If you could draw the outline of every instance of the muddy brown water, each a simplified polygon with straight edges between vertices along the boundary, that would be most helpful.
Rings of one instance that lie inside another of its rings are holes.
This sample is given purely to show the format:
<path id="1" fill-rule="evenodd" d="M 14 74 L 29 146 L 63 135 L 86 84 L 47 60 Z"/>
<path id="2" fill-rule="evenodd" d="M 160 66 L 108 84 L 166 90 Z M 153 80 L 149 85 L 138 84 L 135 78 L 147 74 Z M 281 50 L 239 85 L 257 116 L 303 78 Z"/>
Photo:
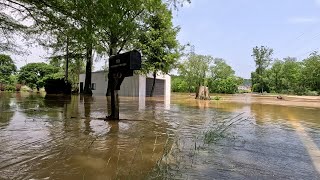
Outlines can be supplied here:
<path id="1" fill-rule="evenodd" d="M 155 98 L 140 99 L 128 97 L 120 97 L 120 122 L 106 122 L 99 119 L 107 115 L 107 105 L 105 96 L 84 97 L 79 95 L 70 97 L 56 96 L 47 97 L 43 94 L 17 93 L 0 93 L 0 179 L 319 179 L 320 163 L 320 111 L 318 107 L 320 103 L 316 100 L 309 101 L 295 100 L 280 102 L 273 97 L 262 97 L 251 95 L 243 95 L 223 96 L 222 100 L 216 101 L 199 101 L 188 95 L 173 95 L 171 99 Z M 204 141 L 205 137 L 210 132 L 214 136 L 214 141 L 210 143 Z M 226 129 L 219 134 L 221 129 Z"/>

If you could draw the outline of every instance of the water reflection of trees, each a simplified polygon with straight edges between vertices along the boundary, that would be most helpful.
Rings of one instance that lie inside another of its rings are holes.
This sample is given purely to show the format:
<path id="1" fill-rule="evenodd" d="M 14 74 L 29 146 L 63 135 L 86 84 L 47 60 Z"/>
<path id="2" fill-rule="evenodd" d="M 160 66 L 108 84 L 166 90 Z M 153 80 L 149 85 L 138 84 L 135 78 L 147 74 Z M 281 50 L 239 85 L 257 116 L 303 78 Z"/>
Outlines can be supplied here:
<path id="1" fill-rule="evenodd" d="M 91 111 L 91 105 L 93 101 L 93 97 L 91 96 L 85 96 L 83 97 L 84 103 L 84 113 L 85 119 L 84 121 L 85 129 L 84 133 L 87 135 L 91 133 L 92 131 L 91 126 L 90 128 L 91 117 L 90 119 Z"/>
<path id="2" fill-rule="evenodd" d="M 12 103 L 11 98 L 12 97 L 11 94 L 7 93 L 4 93 L 0 92 L 0 123 L 8 123 L 10 121 L 14 114 L 14 109 L 11 108 L 12 105 L 15 105 L 10 103 Z"/>
<path id="3" fill-rule="evenodd" d="M 124 116 L 128 117 L 129 121 L 111 122 L 105 122 L 101 120 L 97 120 L 94 116 L 100 116 L 100 111 L 105 108 L 105 99 L 99 98 L 72 96 L 70 101 L 61 97 L 47 98 L 32 96 L 30 98 L 24 97 L 18 102 L 22 114 L 36 120 L 27 122 L 28 126 L 37 126 L 41 124 L 39 131 L 45 133 L 45 141 L 39 141 L 35 147 L 31 146 L 24 147 L 26 151 L 31 150 L 23 157 L 36 157 L 35 159 L 27 163 L 23 173 L 11 176 L 17 178 L 21 177 L 41 179 L 49 176 L 55 179 L 80 179 L 84 177 L 90 177 L 97 178 L 101 177 L 114 178 L 121 178 L 134 177 L 139 178 L 146 177 L 148 172 L 152 170 L 158 160 L 162 155 L 164 146 L 170 146 L 170 144 L 166 144 L 168 131 L 169 126 L 165 119 L 163 102 L 152 102 L 148 104 L 146 110 L 139 112 L 137 104 L 133 104 L 129 101 L 121 105 L 127 110 L 122 112 Z M 40 160 L 40 156 L 45 158 Z M 68 168 L 68 172 L 66 174 L 66 168 Z M 83 169 L 86 170 L 85 176 Z M 135 120 L 144 120 L 142 121 L 133 121 Z"/>
<path id="4" fill-rule="evenodd" d="M 72 112 L 72 106 L 67 107 L 69 106 L 68 105 L 72 104 L 72 99 L 74 99 L 70 96 L 54 95 L 46 96 L 44 97 L 38 94 L 29 94 L 28 96 L 22 97 L 19 101 L 18 99 L 17 104 L 19 111 L 23 112 L 27 117 L 42 117 L 47 116 L 50 118 L 56 118 L 60 119 L 62 118 L 61 114 L 63 114 L 67 115 L 68 112 Z"/>

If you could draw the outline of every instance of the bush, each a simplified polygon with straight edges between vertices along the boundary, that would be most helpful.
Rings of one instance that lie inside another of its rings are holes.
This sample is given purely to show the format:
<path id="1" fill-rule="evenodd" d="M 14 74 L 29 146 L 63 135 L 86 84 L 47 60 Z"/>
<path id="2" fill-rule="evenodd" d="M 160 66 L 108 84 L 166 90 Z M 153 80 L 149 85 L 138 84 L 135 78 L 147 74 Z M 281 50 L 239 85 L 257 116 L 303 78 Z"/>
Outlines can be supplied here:
<path id="1" fill-rule="evenodd" d="M 305 95 L 310 96 L 318 96 L 319 95 L 317 91 L 307 91 L 305 94 Z"/>
<path id="2" fill-rule="evenodd" d="M 33 90 L 29 87 L 27 86 L 22 86 L 20 90 L 21 91 L 25 92 L 29 92 Z"/>
<path id="3" fill-rule="evenodd" d="M 49 94 L 71 94 L 71 92 L 72 86 L 70 82 L 65 83 L 64 79 L 53 79 L 49 78 L 45 80 L 45 85 L 44 85 L 46 93 Z"/>
<path id="4" fill-rule="evenodd" d="M 258 82 L 256 85 L 255 83 L 252 87 L 252 91 L 255 92 L 261 92 L 260 84 Z"/>
<path id="5" fill-rule="evenodd" d="M 195 87 L 191 86 L 192 87 L 188 87 L 191 85 L 189 83 L 185 81 L 182 77 L 178 77 L 178 76 L 176 77 L 172 77 L 171 86 L 172 92 L 187 92 L 192 91 L 190 92 L 195 92 Z"/>
<path id="6" fill-rule="evenodd" d="M 212 99 L 215 100 L 220 100 L 222 98 L 220 96 L 216 96 Z"/>
<path id="7" fill-rule="evenodd" d="M 16 91 L 16 87 L 13 85 L 5 85 L 4 90 L 7 91 L 12 91 L 10 92 Z"/>

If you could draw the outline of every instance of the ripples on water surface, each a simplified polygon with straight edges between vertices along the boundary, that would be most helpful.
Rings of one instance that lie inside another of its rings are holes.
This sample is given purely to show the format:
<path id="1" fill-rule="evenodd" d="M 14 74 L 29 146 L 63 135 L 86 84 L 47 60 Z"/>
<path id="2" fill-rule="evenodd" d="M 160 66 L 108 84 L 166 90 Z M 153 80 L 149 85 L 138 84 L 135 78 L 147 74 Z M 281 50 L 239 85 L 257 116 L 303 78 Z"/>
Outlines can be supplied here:
<path id="1" fill-rule="evenodd" d="M 248 178 L 271 179 L 319 179 L 319 157 L 320 138 L 319 134 L 320 116 L 319 108 L 309 107 L 283 106 L 268 104 L 261 104 L 256 98 L 249 95 L 226 96 L 225 99 L 236 101 L 198 101 L 186 95 L 172 96 L 171 103 L 160 98 L 141 100 L 133 98 L 121 98 L 120 111 L 121 122 L 105 122 L 98 119 L 107 115 L 106 97 L 86 97 L 74 96 L 70 97 L 54 96 L 46 99 L 40 94 L 10 94 L 0 93 L 0 179 L 165 179 L 244 179 Z M 211 130 L 216 130 L 228 124 L 232 125 L 212 143 L 206 144 L 204 140 L 205 133 Z M 231 124 L 232 118 L 237 123 Z"/>

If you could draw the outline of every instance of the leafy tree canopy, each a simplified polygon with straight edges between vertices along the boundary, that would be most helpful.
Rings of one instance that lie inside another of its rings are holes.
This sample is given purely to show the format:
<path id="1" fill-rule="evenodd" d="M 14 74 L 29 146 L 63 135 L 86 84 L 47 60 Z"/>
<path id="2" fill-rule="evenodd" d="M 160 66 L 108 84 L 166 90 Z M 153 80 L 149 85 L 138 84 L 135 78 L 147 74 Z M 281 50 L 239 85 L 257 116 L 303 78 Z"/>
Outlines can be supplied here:
<path id="1" fill-rule="evenodd" d="M 51 77 L 55 77 L 57 78 L 62 75 L 56 74 L 59 70 L 59 68 L 53 66 L 45 63 L 29 63 L 21 68 L 18 75 L 18 80 L 19 82 L 28 86 L 31 88 L 36 88 L 38 89 L 44 86 L 44 82 L 46 78 Z"/>
<path id="2" fill-rule="evenodd" d="M 225 79 L 231 76 L 233 76 L 235 75 L 235 71 L 232 68 L 232 67 L 227 64 L 224 59 L 219 58 L 215 58 L 214 61 L 214 65 L 210 67 L 211 74 L 211 78 L 215 80 L 216 79 Z"/>
<path id="3" fill-rule="evenodd" d="M 257 46 L 253 48 L 252 58 L 253 57 L 256 64 L 256 71 L 253 73 L 252 73 L 251 77 L 254 89 L 253 87 L 253 89 L 254 91 L 259 92 L 269 91 L 266 80 L 266 70 L 269 66 L 272 61 L 273 49 L 269 48 L 265 46 L 261 46 L 259 47 Z"/>
<path id="4" fill-rule="evenodd" d="M 137 46 L 141 50 L 145 60 L 143 68 L 143 72 L 147 73 L 160 71 L 164 73 L 168 73 L 173 68 L 176 63 L 179 56 L 178 48 L 179 44 L 176 38 L 179 28 L 173 26 L 172 19 L 172 13 L 168 9 L 165 4 L 161 3 L 156 7 L 154 7 L 150 10 L 149 15 L 147 15 L 144 21 L 145 25 L 142 32 L 141 30 Z"/>
<path id="5" fill-rule="evenodd" d="M 13 75 L 16 71 L 17 69 L 14 62 L 9 55 L 0 54 L 0 84 L 7 84 L 12 83 L 11 80 L 11 75 Z"/>
<path id="6" fill-rule="evenodd" d="M 208 76 L 210 63 L 211 63 L 213 59 L 212 56 L 200 55 L 196 55 L 198 54 L 191 53 L 188 58 L 185 62 L 181 63 L 179 70 L 180 75 L 182 76 L 189 82 L 190 86 L 193 86 L 198 87 L 202 85 L 206 85 L 206 77 Z"/>

